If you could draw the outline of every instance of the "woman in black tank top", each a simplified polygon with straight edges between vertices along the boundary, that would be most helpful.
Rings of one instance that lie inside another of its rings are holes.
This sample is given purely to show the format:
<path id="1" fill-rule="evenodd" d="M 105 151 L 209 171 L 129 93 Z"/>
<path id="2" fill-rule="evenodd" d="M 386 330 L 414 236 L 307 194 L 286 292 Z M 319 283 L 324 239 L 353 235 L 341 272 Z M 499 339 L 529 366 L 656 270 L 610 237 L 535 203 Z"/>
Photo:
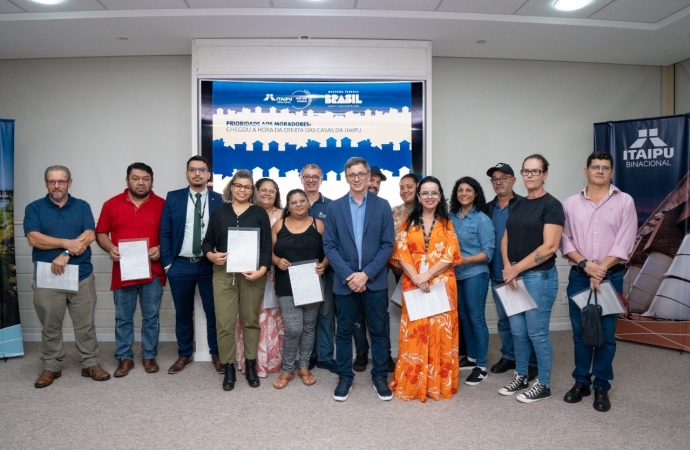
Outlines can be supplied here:
<path id="1" fill-rule="evenodd" d="M 288 269 L 291 264 L 303 261 L 317 260 L 316 273 L 322 276 L 328 263 L 324 256 L 322 239 L 323 223 L 309 216 L 309 205 L 305 191 L 296 188 L 287 194 L 287 205 L 282 219 L 278 220 L 272 228 L 273 250 L 272 262 L 275 266 L 275 289 L 283 316 L 284 330 L 283 355 L 283 371 L 273 384 L 276 389 L 283 389 L 294 377 L 295 361 L 299 349 L 299 376 L 305 385 L 310 386 L 316 382 L 308 367 L 312 349 L 314 345 L 316 322 L 320 303 L 314 303 L 298 306 L 294 302 Z"/>

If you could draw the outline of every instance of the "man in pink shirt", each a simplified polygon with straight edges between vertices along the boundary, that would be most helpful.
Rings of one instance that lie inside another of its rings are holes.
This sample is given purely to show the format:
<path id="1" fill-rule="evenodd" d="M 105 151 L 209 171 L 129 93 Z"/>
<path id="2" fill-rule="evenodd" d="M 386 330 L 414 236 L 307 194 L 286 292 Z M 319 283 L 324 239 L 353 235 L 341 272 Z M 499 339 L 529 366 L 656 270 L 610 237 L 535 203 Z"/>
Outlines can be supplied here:
<path id="1" fill-rule="evenodd" d="M 637 226 L 637 217 L 633 200 L 630 195 L 623 192 L 610 183 L 614 173 L 612 155 L 605 152 L 594 152 L 588 158 L 584 171 L 588 181 L 587 187 L 580 192 L 568 198 L 563 204 L 566 219 L 561 242 L 561 252 L 571 265 L 567 290 L 574 343 L 575 369 L 572 374 L 576 382 L 572 389 L 565 394 L 564 402 L 576 403 L 591 394 L 590 384 L 595 392 L 594 409 L 603 412 L 608 411 L 611 405 L 608 395 L 613 374 L 612 363 L 616 351 L 615 333 L 617 314 L 601 316 L 604 339 L 603 345 L 597 348 L 585 346 L 583 340 L 581 310 L 572 300 L 572 296 L 586 289 L 599 290 L 600 282 L 609 281 L 618 293 L 622 292 L 625 265 L 633 248 Z"/>

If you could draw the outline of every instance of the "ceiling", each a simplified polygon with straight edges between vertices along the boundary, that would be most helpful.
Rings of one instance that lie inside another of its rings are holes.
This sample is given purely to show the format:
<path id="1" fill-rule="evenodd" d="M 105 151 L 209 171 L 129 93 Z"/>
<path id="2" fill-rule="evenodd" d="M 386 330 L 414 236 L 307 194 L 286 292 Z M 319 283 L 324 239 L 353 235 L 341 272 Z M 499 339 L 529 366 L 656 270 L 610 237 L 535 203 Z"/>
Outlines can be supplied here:
<path id="1" fill-rule="evenodd" d="M 0 0 L 0 59 L 190 54 L 193 38 L 318 38 L 419 40 L 432 41 L 433 56 L 569 61 L 667 66 L 690 58 L 690 0 L 594 0 L 585 8 L 570 14 L 553 9 L 553 0 L 173 0 L 65 0 L 60 4 L 51 6 L 41 5 L 28 0 Z"/>

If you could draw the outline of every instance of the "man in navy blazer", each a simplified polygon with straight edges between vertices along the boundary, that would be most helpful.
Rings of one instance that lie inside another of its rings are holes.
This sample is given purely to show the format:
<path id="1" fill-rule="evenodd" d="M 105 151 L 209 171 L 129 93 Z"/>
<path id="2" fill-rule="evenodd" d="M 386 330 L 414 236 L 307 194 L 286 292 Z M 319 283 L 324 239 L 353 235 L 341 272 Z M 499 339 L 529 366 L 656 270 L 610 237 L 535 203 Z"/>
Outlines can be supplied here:
<path id="1" fill-rule="evenodd" d="M 388 288 L 387 263 L 393 251 L 394 231 L 391 207 L 387 201 L 374 195 L 369 195 L 367 190 L 371 169 L 365 159 L 353 156 L 345 163 L 345 176 L 351 191 L 343 197 L 330 203 L 327 208 L 323 243 L 325 254 L 335 272 L 333 291 L 336 296 L 337 323 L 336 340 L 336 365 L 340 379 L 334 393 L 334 400 L 345 401 L 348 397 L 355 374 L 352 370 L 352 336 L 359 304 L 363 306 L 368 330 L 371 338 L 372 368 L 371 372 L 375 390 L 381 400 L 390 400 L 393 396 L 387 384 L 387 346 L 385 321 L 387 320 Z"/>
<path id="2" fill-rule="evenodd" d="M 189 187 L 169 192 L 166 199 L 161 219 L 160 232 L 160 248 L 162 264 L 167 274 L 176 310 L 176 335 L 178 346 L 178 360 L 168 369 L 168 374 L 177 374 L 193 362 L 194 342 L 194 302 L 195 288 L 198 286 L 207 322 L 207 338 L 214 368 L 219 373 L 224 373 L 218 355 L 217 335 L 212 282 L 213 264 L 204 257 L 200 246 L 213 210 L 223 203 L 222 195 L 207 188 L 211 174 L 208 161 L 203 156 L 193 156 L 187 162 L 186 177 L 189 183 Z"/>

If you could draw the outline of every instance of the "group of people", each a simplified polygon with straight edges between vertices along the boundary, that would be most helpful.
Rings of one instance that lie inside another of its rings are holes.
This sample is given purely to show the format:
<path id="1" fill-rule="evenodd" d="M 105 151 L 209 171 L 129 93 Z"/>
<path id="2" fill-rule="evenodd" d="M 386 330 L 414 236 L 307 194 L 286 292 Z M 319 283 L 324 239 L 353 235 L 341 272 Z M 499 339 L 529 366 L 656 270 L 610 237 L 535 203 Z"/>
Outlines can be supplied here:
<path id="1" fill-rule="evenodd" d="M 51 166 L 44 171 L 48 195 L 27 205 L 24 226 L 34 262 L 50 262 L 52 273 L 62 274 L 68 264 L 80 266 L 78 293 L 33 287 L 35 308 L 41 321 L 43 370 L 34 386 L 46 387 L 60 376 L 63 357 L 62 322 L 66 308 L 72 317 L 83 376 L 104 382 L 111 375 L 100 367 L 94 320 L 96 298 L 89 245 L 95 240 L 113 262 L 111 287 L 115 301 L 117 378 L 125 376 L 134 368 L 134 314 L 138 297 L 142 316 L 141 337 L 142 366 L 147 373 L 157 372 L 158 317 L 163 287 L 168 279 L 175 306 L 178 358 L 167 373 L 178 374 L 194 361 L 194 291 L 198 287 L 207 321 L 207 340 L 214 370 L 223 375 L 222 389 L 231 391 L 236 383 L 236 363 L 251 387 L 258 387 L 267 373 L 280 372 L 272 386 L 283 390 L 297 375 L 307 387 L 315 383 L 314 366 L 340 375 L 333 399 L 344 402 L 352 389 L 355 371 L 365 371 L 371 350 L 373 388 L 380 400 L 447 399 L 457 392 L 460 370 L 472 369 L 464 383 L 474 387 L 494 373 L 513 371 L 513 379 L 498 392 L 528 404 L 550 397 L 552 351 L 549 333 L 550 311 L 558 293 L 557 250 L 571 263 L 568 296 L 608 281 L 621 293 L 623 270 L 635 240 L 636 214 L 632 198 L 612 185 L 613 161 L 609 153 L 595 152 L 589 156 L 584 170 L 588 186 L 562 203 L 544 190 L 550 164 L 541 154 L 526 157 L 520 171 L 527 193 L 524 198 L 514 193 L 515 173 L 509 164 L 500 163 L 486 171 L 497 197 L 487 203 L 480 183 L 470 176 L 457 179 L 448 202 L 439 179 L 407 174 L 399 179 L 402 204 L 394 208 L 377 195 L 386 175 L 360 157 L 349 158 L 343 169 L 349 192 L 333 202 L 319 192 L 323 174 L 316 164 L 307 164 L 300 173 L 303 188 L 288 191 L 283 209 L 278 183 L 266 177 L 254 183 L 250 171 L 237 170 L 221 195 L 207 188 L 212 169 L 201 155 L 188 159 L 185 175 L 190 186 L 169 193 L 165 200 L 152 193 L 153 171 L 147 164 L 135 163 L 127 167 L 126 190 L 105 202 L 96 226 L 89 204 L 68 194 L 73 179 L 65 166 Z M 574 385 L 563 400 L 574 404 L 595 390 L 594 409 L 609 410 L 616 315 L 603 316 L 604 345 L 597 348 L 583 346 L 580 308 L 570 299 L 575 358 Z M 255 269 L 228 273 L 228 229 L 258 230 L 258 259 Z M 315 272 L 322 280 L 322 302 L 297 305 L 288 275 L 291 264 L 315 260 Z M 150 274 L 149 279 L 125 280 L 121 279 L 119 242 L 147 239 Z M 449 303 L 445 312 L 410 320 L 406 298 L 414 289 L 427 293 L 443 290 Z M 397 362 L 391 356 L 388 278 L 390 269 L 401 285 L 402 303 Z M 490 280 L 497 312 L 502 358 L 487 370 L 489 334 L 484 312 Z M 504 284 L 515 290 L 522 283 L 537 307 L 508 316 L 496 288 Z"/>

